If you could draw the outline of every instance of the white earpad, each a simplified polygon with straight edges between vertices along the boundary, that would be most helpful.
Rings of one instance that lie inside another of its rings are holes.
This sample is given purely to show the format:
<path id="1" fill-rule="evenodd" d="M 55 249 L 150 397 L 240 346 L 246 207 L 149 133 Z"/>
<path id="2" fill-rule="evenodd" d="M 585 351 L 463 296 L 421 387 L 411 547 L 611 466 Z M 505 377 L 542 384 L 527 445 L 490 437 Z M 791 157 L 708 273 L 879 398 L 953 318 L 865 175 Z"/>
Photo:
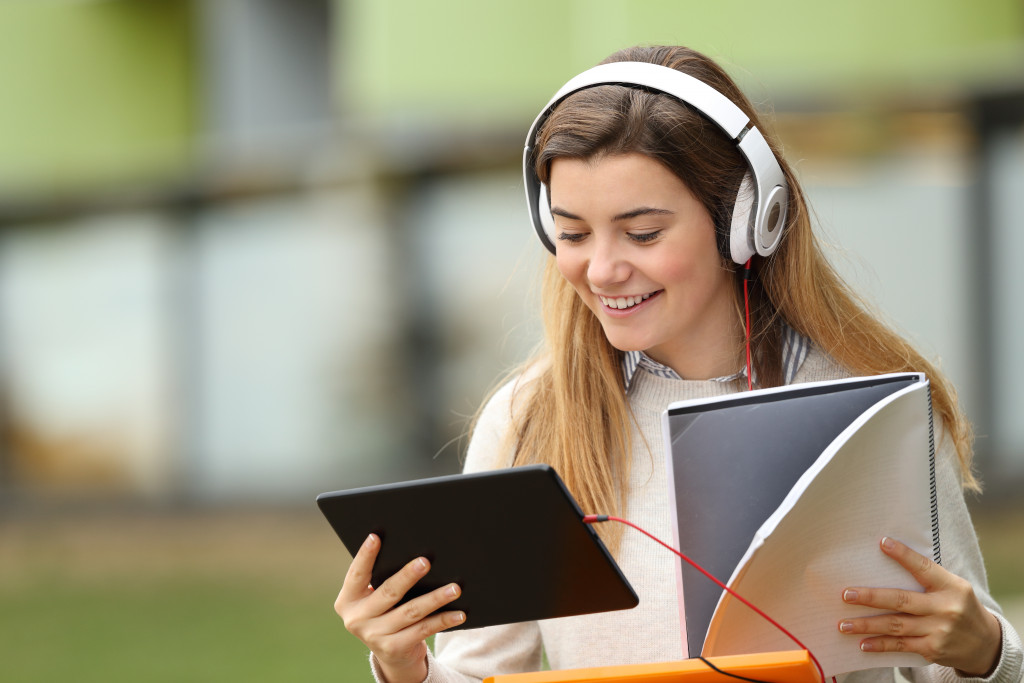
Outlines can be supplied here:
<path id="1" fill-rule="evenodd" d="M 742 265 L 753 256 L 756 250 L 753 238 L 753 225 L 756 206 L 756 195 L 751 173 L 747 171 L 741 182 L 734 207 L 730 232 L 730 256 L 735 263 Z"/>
<path id="2" fill-rule="evenodd" d="M 556 244 L 555 225 L 553 217 L 550 211 L 550 204 L 548 198 L 547 188 L 546 184 L 539 183 L 538 200 L 538 217 L 542 228 L 549 241 L 552 245 Z"/>
<path id="3" fill-rule="evenodd" d="M 788 188 L 784 186 L 775 186 L 767 195 L 762 213 L 762 217 L 755 230 L 756 234 L 752 236 L 756 243 L 757 252 L 763 256 L 767 256 L 771 254 L 778 248 L 787 213 L 788 193 Z"/>

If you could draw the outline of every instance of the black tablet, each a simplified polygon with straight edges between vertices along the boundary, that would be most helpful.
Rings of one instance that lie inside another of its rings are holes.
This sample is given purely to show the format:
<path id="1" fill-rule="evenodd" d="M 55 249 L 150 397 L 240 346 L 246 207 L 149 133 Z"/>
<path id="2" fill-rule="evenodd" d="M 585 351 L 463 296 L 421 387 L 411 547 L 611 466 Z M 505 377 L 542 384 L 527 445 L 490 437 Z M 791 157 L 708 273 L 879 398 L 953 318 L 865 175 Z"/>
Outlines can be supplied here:
<path id="1" fill-rule="evenodd" d="M 584 515 L 554 470 L 546 465 L 535 465 L 480 473 L 456 475 L 321 494 L 316 503 L 353 557 L 371 531 L 381 537 L 382 545 L 371 578 L 376 587 L 410 561 L 421 555 L 431 561 L 431 570 L 406 596 L 406 601 L 454 581 L 462 587 L 462 595 L 443 610 L 462 609 L 468 618 L 458 628 L 470 628 L 631 608 L 638 604 L 638 598 L 594 530 L 582 521 Z"/>

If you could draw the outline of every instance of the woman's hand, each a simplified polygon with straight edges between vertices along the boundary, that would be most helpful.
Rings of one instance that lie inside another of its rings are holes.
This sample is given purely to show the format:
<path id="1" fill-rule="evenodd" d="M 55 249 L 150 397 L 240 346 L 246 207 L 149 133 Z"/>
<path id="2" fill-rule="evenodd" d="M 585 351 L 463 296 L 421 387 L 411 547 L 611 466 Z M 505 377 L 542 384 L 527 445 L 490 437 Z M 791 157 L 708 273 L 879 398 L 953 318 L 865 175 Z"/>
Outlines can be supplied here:
<path id="1" fill-rule="evenodd" d="M 346 629 L 362 641 L 376 656 L 383 674 L 389 683 L 421 683 L 427 676 L 426 657 L 427 653 L 426 638 L 465 620 L 465 613 L 459 612 L 431 613 L 459 597 L 460 589 L 456 584 L 447 585 L 395 607 L 409 589 L 429 572 L 429 564 L 425 558 L 416 558 L 376 588 L 370 585 L 372 569 L 380 548 L 380 539 L 371 533 L 353 559 L 335 604 L 335 610 L 343 619 Z"/>
<path id="2" fill-rule="evenodd" d="M 868 634 L 873 636 L 860 641 L 861 650 L 867 652 L 912 652 L 920 654 L 930 662 L 952 667 L 967 675 L 983 676 L 995 669 L 1001 649 L 1001 627 L 995 616 L 982 606 L 968 581 L 949 572 L 931 560 L 914 551 L 904 544 L 889 538 L 883 538 L 880 545 L 883 552 L 904 567 L 924 589 L 924 593 L 902 589 L 851 587 L 844 591 L 843 600 L 849 604 L 861 605 L 891 611 L 884 615 L 847 619 L 840 622 L 839 631 L 848 634 Z"/>

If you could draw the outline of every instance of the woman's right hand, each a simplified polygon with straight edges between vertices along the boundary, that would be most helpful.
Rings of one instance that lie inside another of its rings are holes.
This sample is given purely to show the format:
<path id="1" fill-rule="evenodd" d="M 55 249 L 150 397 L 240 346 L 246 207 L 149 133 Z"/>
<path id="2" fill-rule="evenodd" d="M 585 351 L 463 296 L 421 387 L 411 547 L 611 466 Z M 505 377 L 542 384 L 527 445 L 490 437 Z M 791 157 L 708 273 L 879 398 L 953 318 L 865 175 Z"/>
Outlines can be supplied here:
<path id="1" fill-rule="evenodd" d="M 334 608 L 344 622 L 346 629 L 364 643 L 374 654 L 388 683 L 421 683 L 427 676 L 427 651 L 426 638 L 463 622 L 466 614 L 458 611 L 434 613 L 438 609 L 456 599 L 460 593 L 459 585 L 449 584 L 395 607 L 404 596 L 429 570 L 429 561 L 421 557 L 412 561 L 377 587 L 370 586 L 372 569 L 380 548 L 380 539 L 371 533 L 352 560 Z"/>

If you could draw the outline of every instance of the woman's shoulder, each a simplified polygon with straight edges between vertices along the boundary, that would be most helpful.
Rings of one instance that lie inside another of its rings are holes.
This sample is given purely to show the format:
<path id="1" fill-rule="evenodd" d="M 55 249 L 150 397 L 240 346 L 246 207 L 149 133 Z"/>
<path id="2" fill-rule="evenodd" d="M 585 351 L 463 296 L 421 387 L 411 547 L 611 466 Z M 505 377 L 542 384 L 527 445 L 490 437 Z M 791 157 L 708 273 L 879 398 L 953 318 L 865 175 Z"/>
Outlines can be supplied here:
<path id="1" fill-rule="evenodd" d="M 520 409 L 536 388 L 537 382 L 542 376 L 547 366 L 547 361 L 543 357 L 530 361 L 509 374 L 490 395 L 485 401 L 478 415 L 478 423 L 485 421 L 511 421 L 516 411 Z"/>
<path id="2" fill-rule="evenodd" d="M 830 356 L 813 343 L 809 343 L 806 356 L 794 377 L 792 383 L 800 383 L 835 380 L 848 378 L 855 375 L 850 370 L 841 365 Z"/>
<path id="3" fill-rule="evenodd" d="M 512 444 L 508 434 L 514 423 L 517 412 L 522 410 L 536 386 L 546 367 L 545 359 L 538 359 L 527 364 L 512 374 L 490 394 L 475 419 L 463 469 L 464 473 L 512 466 Z"/>

